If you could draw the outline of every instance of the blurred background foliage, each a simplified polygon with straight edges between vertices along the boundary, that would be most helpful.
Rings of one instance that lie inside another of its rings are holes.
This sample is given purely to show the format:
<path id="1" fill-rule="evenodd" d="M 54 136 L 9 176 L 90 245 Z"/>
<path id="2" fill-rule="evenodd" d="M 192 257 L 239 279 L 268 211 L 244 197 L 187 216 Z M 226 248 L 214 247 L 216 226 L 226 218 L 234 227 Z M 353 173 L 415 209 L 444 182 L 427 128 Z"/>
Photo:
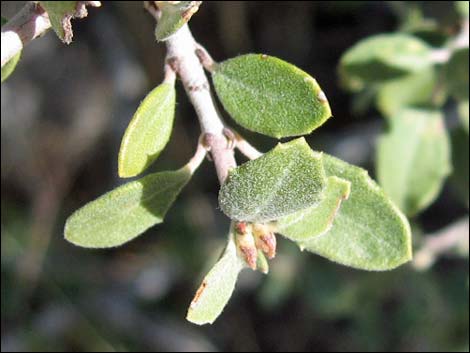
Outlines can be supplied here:
<path id="1" fill-rule="evenodd" d="M 74 43 L 65 47 L 51 31 L 27 46 L 13 75 L 1 87 L 1 351 L 427 351 L 469 351 L 468 249 L 468 106 L 466 131 L 458 125 L 456 101 L 449 99 L 442 108 L 452 140 L 453 173 L 433 204 L 411 220 L 417 253 L 440 235 L 452 233 L 463 239 L 456 248 L 426 262 L 408 264 L 390 272 L 370 273 L 347 268 L 300 251 L 282 238 L 268 277 L 251 271 L 243 271 L 235 294 L 220 318 L 211 326 L 197 327 L 184 320 L 189 302 L 201 278 L 225 243 L 228 220 L 217 207 L 218 182 L 211 163 L 207 160 L 168 213 L 166 221 L 120 249 L 94 251 L 78 248 L 64 241 L 62 232 L 65 218 L 82 205 L 123 182 L 117 178 L 117 154 L 123 132 L 142 97 L 161 81 L 165 47 L 154 42 L 154 20 L 144 11 L 140 2 L 104 2 L 101 9 L 92 9 L 87 19 L 74 22 Z M 385 128 L 386 121 L 374 105 L 375 93 L 367 90 L 350 96 L 341 86 L 336 67 L 343 53 L 360 40 L 380 32 L 411 31 L 433 46 L 440 46 L 460 30 L 453 2 L 230 2 L 205 2 L 190 23 L 195 37 L 218 60 L 249 52 L 266 53 L 294 63 L 315 77 L 327 94 L 335 117 L 307 138 L 311 146 L 367 168 L 374 177 L 375 142 Z M 200 135 L 196 117 L 180 86 L 173 138 L 152 170 L 175 169 L 188 161 Z M 242 130 L 248 140 L 265 152 L 276 143 L 271 139 Z"/>

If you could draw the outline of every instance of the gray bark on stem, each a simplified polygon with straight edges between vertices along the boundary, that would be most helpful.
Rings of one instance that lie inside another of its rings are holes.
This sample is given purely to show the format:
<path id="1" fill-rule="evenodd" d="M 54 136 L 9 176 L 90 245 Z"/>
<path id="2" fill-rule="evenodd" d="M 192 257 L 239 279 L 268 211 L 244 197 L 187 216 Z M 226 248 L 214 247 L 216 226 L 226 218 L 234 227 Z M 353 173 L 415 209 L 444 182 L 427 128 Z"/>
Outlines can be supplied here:
<path id="1" fill-rule="evenodd" d="M 203 136 L 204 136 L 203 143 L 210 152 L 215 165 L 216 170 L 220 184 L 224 182 L 227 177 L 229 170 L 237 166 L 234 155 L 233 147 L 224 133 L 224 124 L 218 112 L 210 90 L 210 86 L 202 65 L 195 51 L 199 48 L 186 23 L 185 25 L 166 41 L 167 51 L 167 62 L 174 70 L 180 78 L 187 94 L 197 114 Z"/>

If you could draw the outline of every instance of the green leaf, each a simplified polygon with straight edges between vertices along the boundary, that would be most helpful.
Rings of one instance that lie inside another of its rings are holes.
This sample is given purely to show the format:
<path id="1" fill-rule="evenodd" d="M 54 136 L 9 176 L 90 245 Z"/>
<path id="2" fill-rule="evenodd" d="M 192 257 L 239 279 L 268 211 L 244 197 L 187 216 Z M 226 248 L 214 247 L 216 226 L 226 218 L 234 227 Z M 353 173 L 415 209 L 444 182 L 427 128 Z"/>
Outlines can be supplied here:
<path id="1" fill-rule="evenodd" d="M 389 132 L 380 138 L 378 146 L 377 159 L 377 172 L 379 182 L 386 192 L 406 215 L 413 215 L 426 207 L 433 201 L 440 191 L 444 181 L 450 172 L 450 153 L 449 142 L 442 115 L 439 111 L 418 109 L 404 109 L 396 114 L 390 121 L 391 127 Z"/>
<path id="2" fill-rule="evenodd" d="M 363 88 L 366 83 L 374 83 L 397 78 L 410 73 L 422 70 L 432 65 L 431 55 L 431 48 L 423 41 L 410 35 L 409 34 L 381 34 L 370 37 L 361 41 L 348 50 L 341 59 L 339 69 L 341 75 L 343 80 L 350 89 L 355 90 L 359 90 Z"/>
<path id="3" fill-rule="evenodd" d="M 459 117 L 461 121 L 462 125 L 462 126 L 467 133 L 469 132 L 469 102 L 468 100 L 466 101 L 460 102 L 458 106 Z"/>
<path id="4" fill-rule="evenodd" d="M 49 16 L 52 28 L 57 35 L 63 42 L 68 44 L 72 41 L 73 33 L 71 24 L 71 20 L 75 14 L 77 9 L 77 1 L 40 1 L 41 6 L 45 9 Z"/>
<path id="5" fill-rule="evenodd" d="M 120 177 L 130 177 L 138 175 L 146 169 L 159 155 L 166 145 L 171 135 L 173 125 L 175 108 L 175 90 L 174 83 L 164 83 L 158 86 L 147 95 L 138 108 L 133 117 L 123 137 L 118 159 L 118 171 Z"/>
<path id="6" fill-rule="evenodd" d="M 222 186 L 219 195 L 219 204 L 226 215 L 235 220 L 262 223 L 274 220 L 286 215 L 306 208 L 318 203 L 321 199 L 323 189 L 325 185 L 325 176 L 323 168 L 321 155 L 314 155 L 303 137 L 284 144 L 279 144 L 273 149 L 257 159 L 247 162 L 231 171 L 226 181 Z"/>
<path id="7" fill-rule="evenodd" d="M 305 241 L 316 236 L 323 234 L 330 229 L 343 200 L 346 200 L 349 196 L 351 182 L 334 176 L 327 178 L 327 184 L 324 190 L 325 195 L 320 203 L 314 206 L 279 219 L 276 225 L 276 231 L 286 237 L 294 241 Z"/>
<path id="8" fill-rule="evenodd" d="M 465 47 L 456 50 L 448 62 L 445 68 L 445 74 L 447 85 L 449 89 L 450 94 L 454 96 L 458 100 L 469 101 L 469 48 Z"/>
<path id="9" fill-rule="evenodd" d="M 155 33 L 156 39 L 159 41 L 164 41 L 179 30 L 184 24 L 188 22 L 194 13 L 197 12 L 202 1 L 180 1 L 176 3 L 168 1 L 157 1 L 157 5 L 161 11 L 161 17 L 158 21 Z"/>
<path id="10" fill-rule="evenodd" d="M 187 320 L 193 323 L 200 325 L 210 323 L 211 325 L 221 313 L 232 294 L 234 290 L 236 281 L 239 273 L 245 266 L 244 262 L 238 257 L 236 247 L 232 233 L 231 232 L 227 246 L 222 256 L 206 276 L 203 281 L 190 305 L 187 315 Z"/>
<path id="11" fill-rule="evenodd" d="M 351 183 L 351 192 L 348 200 L 344 201 L 335 218 L 331 229 L 322 236 L 315 237 L 306 242 L 299 244 L 302 248 L 342 264 L 360 269 L 380 271 L 394 268 L 410 260 L 412 256 L 410 227 L 406 218 L 384 193 L 382 189 L 371 179 L 366 171 L 323 153 L 323 162 L 327 176 L 335 176 L 347 180 Z"/>
<path id="12" fill-rule="evenodd" d="M 429 67 L 424 70 L 411 74 L 407 76 L 386 82 L 380 87 L 377 96 L 377 107 L 383 115 L 390 117 L 405 106 L 415 106 L 430 105 L 432 102 L 432 98 L 437 80 L 436 73 L 433 67 Z"/>
<path id="13" fill-rule="evenodd" d="M 455 1 L 455 5 L 458 12 L 461 16 L 465 18 L 469 18 L 469 1 Z"/>
<path id="14" fill-rule="evenodd" d="M 3 83 L 13 72 L 21 56 L 21 50 L 20 52 L 10 59 L 1 69 L 1 82 Z M 1 24 L 2 26 L 9 21 L 5 18 L 1 16 Z"/>
<path id="15" fill-rule="evenodd" d="M 181 190 L 190 179 L 191 171 L 185 167 L 175 171 L 168 171 L 151 174 L 138 180 L 127 183 L 105 194 L 73 213 L 68 219 L 65 226 L 65 238 L 70 242 L 79 246 L 91 248 L 105 248 L 119 246 L 133 239 L 155 224 L 162 223 L 165 215 Z"/>
<path id="16" fill-rule="evenodd" d="M 217 65 L 212 75 L 216 92 L 224 107 L 237 123 L 247 129 L 263 134 L 277 138 L 302 135 L 309 133 L 324 123 L 331 115 L 330 107 L 325 95 L 315 80 L 305 72 L 294 66 L 277 58 L 259 54 L 249 54 L 232 58 Z"/>

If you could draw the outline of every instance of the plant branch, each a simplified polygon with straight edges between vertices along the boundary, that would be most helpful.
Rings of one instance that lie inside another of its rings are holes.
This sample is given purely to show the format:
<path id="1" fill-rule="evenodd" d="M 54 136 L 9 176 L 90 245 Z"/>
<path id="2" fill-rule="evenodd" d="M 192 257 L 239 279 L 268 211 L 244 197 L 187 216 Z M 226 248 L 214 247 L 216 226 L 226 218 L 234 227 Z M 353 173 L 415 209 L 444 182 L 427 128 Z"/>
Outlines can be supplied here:
<path id="1" fill-rule="evenodd" d="M 206 76 L 201 62 L 195 51 L 201 47 L 195 42 L 187 24 L 186 24 L 166 41 L 167 51 L 167 62 L 180 78 L 187 94 L 197 114 L 203 136 L 203 144 L 211 154 L 215 166 L 219 181 L 222 184 L 225 180 L 230 169 L 236 167 L 233 148 L 224 131 L 225 126 L 218 112 L 214 101 L 210 91 L 210 86 Z"/>
<path id="2" fill-rule="evenodd" d="M 24 46 L 34 39 L 40 36 L 48 30 L 51 26 L 47 13 L 39 6 L 33 2 L 28 2 L 15 16 L 2 27 L 1 36 L 1 65 L 2 67 L 12 58 L 22 50 Z"/>
<path id="3" fill-rule="evenodd" d="M 239 134 L 235 132 L 234 131 L 236 142 L 236 148 L 244 155 L 251 160 L 256 159 L 263 155 L 263 153 L 258 150 L 247 141 Z"/>
<path id="4" fill-rule="evenodd" d="M 440 255 L 442 255 L 456 249 L 462 252 L 468 253 L 469 241 L 469 218 L 464 218 L 452 224 L 435 234 L 427 235 L 419 251 L 415 254 L 415 258 L 413 262 L 414 267 L 420 270 L 424 270 L 432 266 L 432 265 Z"/>

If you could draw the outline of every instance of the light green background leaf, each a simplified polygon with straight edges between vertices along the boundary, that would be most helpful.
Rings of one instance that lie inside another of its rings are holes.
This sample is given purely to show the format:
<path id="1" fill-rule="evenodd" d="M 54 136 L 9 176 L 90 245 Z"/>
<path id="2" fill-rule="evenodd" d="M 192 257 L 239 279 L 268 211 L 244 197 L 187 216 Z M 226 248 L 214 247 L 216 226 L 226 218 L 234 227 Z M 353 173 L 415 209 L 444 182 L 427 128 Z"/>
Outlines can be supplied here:
<path id="1" fill-rule="evenodd" d="M 91 248 L 105 248 L 119 246 L 133 239 L 150 227 L 163 221 L 165 215 L 183 187 L 189 180 L 191 176 L 190 170 L 186 167 L 175 171 L 170 171 L 151 174 L 138 180 L 127 183 L 107 193 L 76 211 L 67 220 L 64 233 L 67 240 L 76 245 Z"/>
<path id="2" fill-rule="evenodd" d="M 193 323 L 200 325 L 210 323 L 211 325 L 221 313 L 232 294 L 234 290 L 236 281 L 239 273 L 245 266 L 242 260 L 238 257 L 235 243 L 232 234 L 230 234 L 229 240 L 226 248 L 222 256 L 206 276 L 198 290 L 188 310 L 187 316 L 187 320 Z"/>
<path id="3" fill-rule="evenodd" d="M 391 117 L 398 111 L 404 107 L 409 106 L 421 106 L 425 105 L 429 106 L 432 102 L 432 98 L 436 83 L 436 73 L 434 67 L 429 67 L 423 70 L 413 73 L 404 77 L 389 81 L 380 86 L 377 96 L 377 107 L 384 116 Z"/>
<path id="4" fill-rule="evenodd" d="M 334 220 L 332 228 L 326 233 L 301 244 L 301 248 L 315 253 L 336 262 L 359 269 L 379 271 L 392 269 L 410 260 L 412 256 L 411 243 L 411 234 L 408 221 L 395 205 L 386 196 L 381 188 L 371 179 L 366 171 L 323 153 L 324 168 L 327 176 L 336 176 L 351 182 L 351 192 L 349 198 L 343 202 Z"/>
<path id="5" fill-rule="evenodd" d="M 469 17 L 469 1 L 455 1 L 456 8 L 459 13 L 462 17 L 467 18 Z"/>
<path id="6" fill-rule="evenodd" d="M 350 189 L 350 182 L 335 176 L 330 176 L 327 180 L 327 184 L 324 190 L 325 195 L 320 203 L 304 210 L 299 211 L 293 214 L 283 217 L 277 221 L 276 227 L 276 231 L 286 237 L 294 241 L 305 241 L 311 238 L 322 234 L 328 231 L 331 227 L 337 213 L 341 206 L 342 201 L 349 197 Z"/>
<path id="7" fill-rule="evenodd" d="M 428 206 L 436 197 L 440 191 L 445 179 L 451 171 L 449 139 L 444 124 L 442 115 L 439 111 L 418 109 L 406 109 L 396 113 L 390 121 L 391 126 L 389 132 L 380 138 L 377 151 L 377 171 L 379 183 L 400 209 L 408 215 L 413 215 Z"/>
<path id="8" fill-rule="evenodd" d="M 259 54 L 247 54 L 230 59 L 217 65 L 213 75 L 214 87 L 224 107 L 236 122 L 245 128 L 256 132 L 277 138 L 307 134 L 324 123 L 331 115 L 331 111 L 325 95 L 315 80 L 306 73 L 293 65 L 277 58 Z"/>
<path id="9" fill-rule="evenodd" d="M 175 92 L 174 83 L 163 83 L 150 92 L 141 103 L 134 115 L 123 137 L 118 159 L 118 171 L 120 177 L 130 177 L 138 175 L 146 169 L 159 155 L 166 145 L 171 135 L 173 125 L 175 108 Z"/>
<path id="10" fill-rule="evenodd" d="M 286 215 L 309 207 L 319 202 L 322 196 L 322 192 L 326 182 L 322 162 L 321 155 L 314 155 L 303 137 L 284 144 L 279 144 L 273 149 L 257 159 L 247 162 L 231 171 L 226 181 L 222 186 L 219 195 L 219 204 L 226 215 L 235 220 L 261 223 L 274 220 Z"/>
<path id="11" fill-rule="evenodd" d="M 341 59 L 339 70 L 341 76 L 346 85 L 351 89 L 356 90 L 362 89 L 365 83 L 374 83 L 397 78 L 409 73 L 422 70 L 432 65 L 431 55 L 431 48 L 423 41 L 410 35 L 397 33 L 395 34 L 381 34 L 370 37 L 361 41 L 356 44 L 345 53 Z"/>

